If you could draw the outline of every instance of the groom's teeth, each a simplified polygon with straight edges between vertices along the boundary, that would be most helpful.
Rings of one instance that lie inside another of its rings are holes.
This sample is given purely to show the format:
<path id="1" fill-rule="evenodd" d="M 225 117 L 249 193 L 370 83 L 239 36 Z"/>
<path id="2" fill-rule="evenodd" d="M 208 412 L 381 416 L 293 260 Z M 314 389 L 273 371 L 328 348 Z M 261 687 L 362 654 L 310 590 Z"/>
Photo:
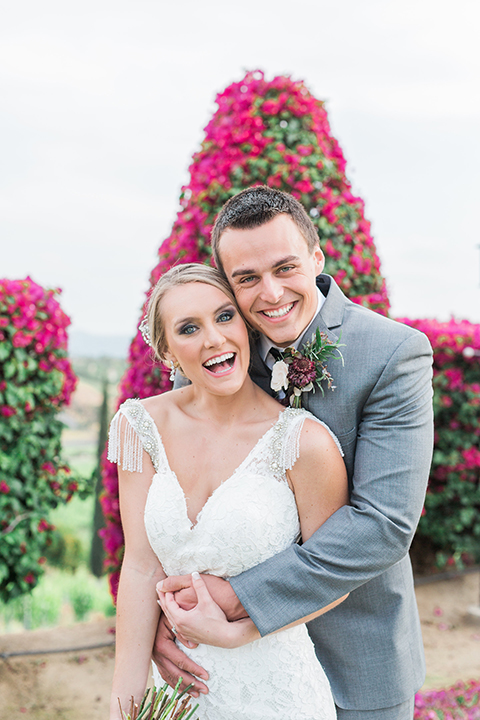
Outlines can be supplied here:
<path id="1" fill-rule="evenodd" d="M 272 318 L 276 318 L 281 317 L 287 314 L 293 307 L 293 303 L 292 303 L 287 306 L 284 307 L 277 310 L 268 310 L 270 311 L 265 310 L 263 311 L 265 315 Z"/>
<path id="2" fill-rule="evenodd" d="M 208 367 L 217 364 L 224 362 L 234 357 L 234 353 L 230 352 L 216 357 L 209 360 L 204 363 L 204 366 Z"/>

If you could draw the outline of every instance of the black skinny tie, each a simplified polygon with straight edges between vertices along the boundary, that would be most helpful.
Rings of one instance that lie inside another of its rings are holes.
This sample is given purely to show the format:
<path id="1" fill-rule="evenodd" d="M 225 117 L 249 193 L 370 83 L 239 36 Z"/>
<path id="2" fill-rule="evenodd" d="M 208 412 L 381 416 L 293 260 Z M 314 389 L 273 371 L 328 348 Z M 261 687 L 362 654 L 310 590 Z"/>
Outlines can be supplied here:
<path id="1" fill-rule="evenodd" d="M 277 348 L 273 347 L 271 347 L 269 351 L 270 355 L 276 360 L 274 361 L 278 361 L 283 359 L 282 354 Z"/>

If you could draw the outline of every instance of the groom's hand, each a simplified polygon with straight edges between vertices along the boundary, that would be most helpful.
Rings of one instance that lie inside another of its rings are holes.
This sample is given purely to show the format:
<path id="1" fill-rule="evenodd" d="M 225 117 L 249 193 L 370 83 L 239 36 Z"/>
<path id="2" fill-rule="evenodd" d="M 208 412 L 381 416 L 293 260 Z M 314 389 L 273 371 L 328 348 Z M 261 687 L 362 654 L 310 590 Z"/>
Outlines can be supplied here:
<path id="1" fill-rule="evenodd" d="M 199 693 L 208 694 L 208 688 L 199 678 L 208 680 L 208 673 L 200 666 L 188 657 L 177 645 L 169 623 L 162 612 L 158 626 L 153 651 L 153 658 L 164 681 L 174 688 L 181 676 L 183 680 L 180 689 L 185 689 L 190 683 L 195 686 L 188 692 L 194 697 L 198 697 Z"/>
<path id="2" fill-rule="evenodd" d="M 249 617 L 239 600 L 229 582 L 218 577 L 206 574 L 202 574 L 202 578 L 207 586 L 209 592 L 216 604 L 220 606 L 230 622 Z M 162 583 L 162 591 L 175 593 L 175 600 L 182 609 L 190 610 L 197 605 L 197 597 L 192 585 L 192 579 L 190 574 L 181 576 L 170 576 L 164 579 Z"/>

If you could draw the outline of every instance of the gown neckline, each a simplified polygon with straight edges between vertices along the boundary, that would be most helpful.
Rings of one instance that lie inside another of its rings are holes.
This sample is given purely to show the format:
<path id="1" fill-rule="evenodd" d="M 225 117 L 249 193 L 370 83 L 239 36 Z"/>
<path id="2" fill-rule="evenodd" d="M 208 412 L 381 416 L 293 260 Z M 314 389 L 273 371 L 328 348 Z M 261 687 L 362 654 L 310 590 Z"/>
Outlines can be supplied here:
<path id="1" fill-rule="evenodd" d="M 279 411 L 279 415 L 277 419 L 270 428 L 268 428 L 256 442 L 244 459 L 235 469 L 232 474 L 219 484 L 208 497 L 206 501 L 197 514 L 194 520 L 191 519 L 188 510 L 187 497 L 176 474 L 171 467 L 168 458 L 161 435 L 150 413 L 142 406 L 144 410 L 151 420 L 158 442 L 159 451 L 163 457 L 163 465 L 166 470 L 174 480 L 183 498 L 185 513 L 191 530 L 194 530 L 198 525 L 202 515 L 205 509 L 216 495 L 218 491 L 232 480 L 245 466 L 259 446 L 281 421 L 284 414 L 289 408 L 284 409 Z M 154 478 L 159 475 L 158 471 L 154 474 Z"/>

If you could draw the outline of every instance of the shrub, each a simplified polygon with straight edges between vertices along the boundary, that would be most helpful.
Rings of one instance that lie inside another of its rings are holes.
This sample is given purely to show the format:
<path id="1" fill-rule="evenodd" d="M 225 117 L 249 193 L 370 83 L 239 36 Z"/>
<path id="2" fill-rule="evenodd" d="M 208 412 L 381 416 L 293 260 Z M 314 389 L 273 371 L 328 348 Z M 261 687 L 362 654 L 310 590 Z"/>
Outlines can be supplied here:
<path id="1" fill-rule="evenodd" d="M 336 139 L 332 136 L 323 103 L 314 98 L 303 83 L 286 77 L 277 77 L 268 83 L 260 71 L 248 73 L 242 81 L 231 85 L 217 97 L 218 108 L 205 130 L 205 138 L 190 167 L 190 182 L 182 189 L 178 214 L 171 233 L 159 249 L 159 261 L 150 278 L 151 286 L 176 262 L 211 262 L 210 232 L 218 211 L 231 196 L 250 185 L 265 184 L 291 193 L 303 203 L 317 228 L 327 261 L 326 269 L 354 301 L 383 313 L 388 311 L 389 304 L 369 223 L 365 218 L 363 201 L 353 195 L 345 173 L 345 160 Z M 170 389 L 168 373 L 154 362 L 138 332 L 130 347 L 128 368 L 121 385 L 119 403 L 130 397 L 146 397 Z M 101 531 L 107 556 L 107 565 L 112 574 L 112 590 L 115 594 L 123 548 L 123 536 L 120 524 L 116 467 L 104 460 L 102 507 L 106 518 L 106 527 Z"/>
<path id="2" fill-rule="evenodd" d="M 82 585 L 78 585 L 73 587 L 70 593 L 70 597 L 76 620 L 81 621 L 85 619 L 85 618 L 92 609 L 94 604 L 94 599 L 90 591 Z"/>
<path id="3" fill-rule="evenodd" d="M 71 477 L 70 469 L 61 460 L 60 434 L 63 426 L 56 416 L 62 406 L 68 402 L 76 382 L 67 354 L 67 327 L 70 322 L 55 297 L 59 290 L 45 290 L 28 278 L 21 281 L 0 280 L 0 536 L 0 599 L 6 601 L 35 587 L 45 561 L 44 553 L 50 542 L 53 527 L 48 520 L 49 511 L 61 502 L 67 502 L 80 488 L 80 481 Z"/>
<path id="4" fill-rule="evenodd" d="M 433 547 L 439 567 L 447 565 L 461 567 L 465 563 L 480 562 L 480 356 L 464 354 L 465 348 L 471 348 L 480 355 L 480 326 L 466 321 L 451 321 L 443 324 L 434 320 L 419 320 L 401 319 L 406 323 L 424 332 L 429 338 L 434 350 L 434 382 L 435 443 L 432 466 L 424 509 L 417 533 L 416 541 L 420 546 L 425 541 Z"/>
<path id="5" fill-rule="evenodd" d="M 39 583 L 31 593 L 17 597 L 5 604 L 0 601 L 0 633 L 3 629 L 7 632 L 15 629 L 14 623 L 21 623 L 25 629 L 29 629 L 56 624 L 60 622 L 69 622 L 72 615 L 77 620 L 85 619 L 91 611 L 110 617 L 116 613 L 107 585 L 106 578 L 96 579 L 84 567 L 72 574 L 62 570 L 49 568 Z M 68 612 L 70 605 L 72 613 Z"/>
<path id="6" fill-rule="evenodd" d="M 57 528 L 52 531 L 51 540 L 51 544 L 45 549 L 45 554 L 48 564 L 53 567 L 58 567 L 73 573 L 80 567 L 85 558 L 85 552 L 81 540 L 76 536 L 68 532 L 60 532 Z"/>
<path id="7" fill-rule="evenodd" d="M 441 690 L 431 690 L 417 693 L 415 700 L 414 720 L 480 720 L 480 680 L 471 680 L 467 682 L 459 682 L 447 689 Z"/>

